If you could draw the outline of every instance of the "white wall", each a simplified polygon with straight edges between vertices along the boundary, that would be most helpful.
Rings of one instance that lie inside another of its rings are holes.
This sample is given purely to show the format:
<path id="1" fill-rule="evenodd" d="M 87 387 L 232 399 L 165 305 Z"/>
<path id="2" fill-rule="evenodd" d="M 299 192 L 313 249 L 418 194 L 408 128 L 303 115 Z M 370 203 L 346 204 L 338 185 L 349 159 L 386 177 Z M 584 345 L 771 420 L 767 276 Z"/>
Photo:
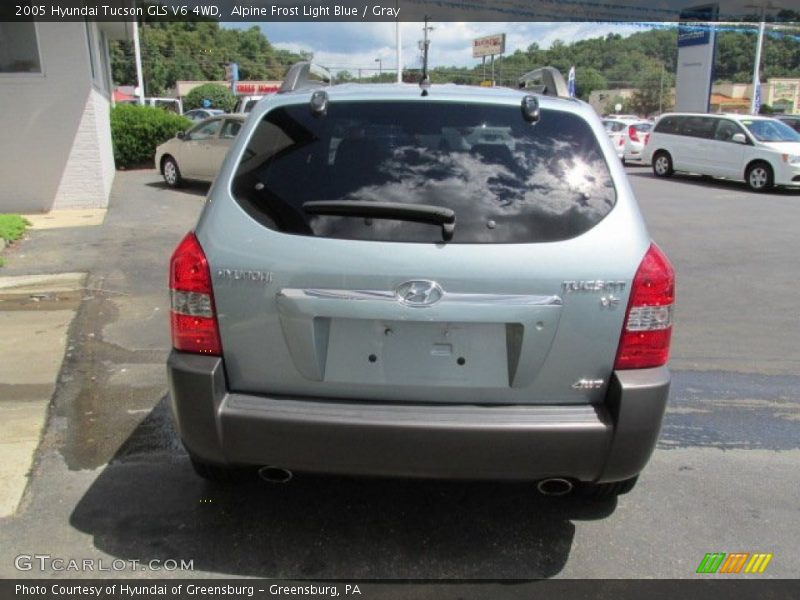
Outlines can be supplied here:
<path id="1" fill-rule="evenodd" d="M 95 89 L 91 89 L 79 122 L 77 131 L 56 192 L 52 209 L 85 208 L 101 208 L 106 206 L 114 173 L 114 164 L 110 137 L 108 133 L 110 129 L 109 116 L 109 101 Z"/>
<path id="2" fill-rule="evenodd" d="M 55 208 L 98 207 L 106 205 L 114 171 L 108 120 L 108 90 L 101 77 L 92 82 L 85 23 L 37 23 L 37 30 L 43 74 L 0 74 L 0 173 L 0 211 L 31 212 L 44 212 Z"/>

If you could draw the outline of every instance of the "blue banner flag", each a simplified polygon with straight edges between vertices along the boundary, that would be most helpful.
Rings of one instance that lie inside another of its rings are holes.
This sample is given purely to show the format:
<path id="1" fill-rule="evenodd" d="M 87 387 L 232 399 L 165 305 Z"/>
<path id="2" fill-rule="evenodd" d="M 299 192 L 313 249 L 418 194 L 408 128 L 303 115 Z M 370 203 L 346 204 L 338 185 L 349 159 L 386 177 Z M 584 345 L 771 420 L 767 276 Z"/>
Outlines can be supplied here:
<path id="1" fill-rule="evenodd" d="M 574 98 L 576 94 L 575 77 L 575 68 L 576 67 L 572 66 L 569 71 L 568 76 L 568 91 L 570 97 Z"/>

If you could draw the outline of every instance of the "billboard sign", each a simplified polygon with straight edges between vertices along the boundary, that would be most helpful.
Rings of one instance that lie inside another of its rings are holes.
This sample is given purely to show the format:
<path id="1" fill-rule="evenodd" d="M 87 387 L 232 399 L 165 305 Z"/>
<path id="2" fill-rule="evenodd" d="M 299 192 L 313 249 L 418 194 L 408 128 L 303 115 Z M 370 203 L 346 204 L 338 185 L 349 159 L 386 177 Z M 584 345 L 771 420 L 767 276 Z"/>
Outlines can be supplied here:
<path id="1" fill-rule="evenodd" d="M 718 5 L 714 3 L 685 9 L 681 12 L 678 33 L 678 54 L 676 80 L 676 101 L 675 110 L 690 112 L 708 112 L 713 79 L 716 44 L 716 35 L 713 23 L 718 19 Z"/>
<path id="2" fill-rule="evenodd" d="M 481 58 L 486 56 L 503 54 L 505 51 L 505 43 L 506 37 L 504 33 L 474 39 L 472 44 L 473 54 L 473 58 Z"/>
<path id="3" fill-rule="evenodd" d="M 711 28 L 709 24 L 717 19 L 717 14 L 718 10 L 716 5 L 706 5 L 682 10 L 679 17 L 678 34 L 678 48 L 690 46 L 705 45 L 711 41 Z"/>

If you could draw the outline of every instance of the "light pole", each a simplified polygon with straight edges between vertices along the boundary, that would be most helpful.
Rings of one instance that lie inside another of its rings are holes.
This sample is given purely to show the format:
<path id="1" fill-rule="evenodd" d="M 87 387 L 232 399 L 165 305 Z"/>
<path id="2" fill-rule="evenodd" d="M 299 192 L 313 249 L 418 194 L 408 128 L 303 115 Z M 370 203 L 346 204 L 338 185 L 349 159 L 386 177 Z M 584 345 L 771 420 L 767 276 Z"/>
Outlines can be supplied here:
<path id="1" fill-rule="evenodd" d="M 134 53 L 137 82 L 137 99 L 139 105 L 144 105 L 145 101 L 145 93 L 143 75 L 140 43 L 138 25 L 138 20 L 133 20 L 133 33 Z"/>
<path id="2" fill-rule="evenodd" d="M 375 61 L 376 62 L 379 64 L 379 81 L 382 75 L 382 59 L 380 58 L 376 58 Z"/>
<path id="3" fill-rule="evenodd" d="M 751 114 L 759 113 L 759 108 L 756 103 L 760 103 L 760 67 L 764 33 L 765 31 L 765 15 L 766 5 L 762 4 L 757 43 L 753 76 L 753 90 L 751 96 Z"/>
<path id="4" fill-rule="evenodd" d="M 754 67 L 753 74 L 753 88 L 751 96 L 751 115 L 758 111 L 756 105 L 759 96 L 758 89 L 760 85 L 760 67 L 764 35 L 766 26 L 765 21 L 766 9 L 779 9 L 779 8 L 765 1 L 758 5 L 746 5 L 747 8 L 760 8 L 761 10 Z"/>
<path id="5" fill-rule="evenodd" d="M 397 83 L 402 83 L 402 53 L 401 34 L 399 16 L 396 19 L 396 54 L 397 70 L 396 77 Z M 398 8 L 399 0 L 396 0 L 395 7 Z M 395 14 L 399 15 L 399 11 Z"/>

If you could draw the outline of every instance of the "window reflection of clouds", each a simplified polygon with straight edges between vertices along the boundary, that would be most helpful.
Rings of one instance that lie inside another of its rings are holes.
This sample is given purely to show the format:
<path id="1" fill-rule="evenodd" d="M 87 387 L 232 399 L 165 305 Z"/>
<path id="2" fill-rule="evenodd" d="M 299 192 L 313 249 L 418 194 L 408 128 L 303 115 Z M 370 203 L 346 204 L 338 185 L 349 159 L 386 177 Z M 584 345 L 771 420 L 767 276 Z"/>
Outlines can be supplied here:
<path id="1" fill-rule="evenodd" d="M 356 200 L 390 201 L 447 205 L 455 209 L 472 206 L 477 203 L 488 209 L 509 215 L 518 215 L 536 208 L 549 213 L 559 214 L 567 212 L 577 204 L 588 212 L 606 213 L 613 204 L 614 191 L 605 163 L 600 158 L 551 156 L 547 160 L 535 159 L 521 152 L 514 153 L 518 164 L 513 168 L 495 164 L 488 164 L 468 153 L 427 152 L 423 147 L 404 147 L 398 149 L 379 166 L 379 171 L 392 179 L 380 185 L 369 185 L 350 192 L 346 198 Z M 425 161 L 417 163 L 404 159 L 411 153 L 426 157 Z"/>
<path id="2" fill-rule="evenodd" d="M 365 201 L 397 202 L 448 206 L 457 213 L 457 237 L 480 241 L 497 241 L 498 232 L 486 228 L 487 219 L 502 219 L 507 232 L 501 238 L 516 239 L 530 239 L 532 233 L 541 228 L 536 219 L 545 218 L 548 226 L 552 227 L 552 217 L 568 218 L 576 229 L 586 229 L 605 215 L 613 206 L 615 193 L 605 162 L 598 156 L 571 156 L 572 147 L 564 141 L 546 149 L 549 155 L 543 159 L 544 147 L 536 148 L 537 144 L 527 144 L 530 150 L 514 152 L 516 164 L 512 167 L 488 163 L 466 152 L 450 152 L 430 151 L 423 147 L 409 146 L 398 148 L 378 166 L 388 180 L 384 184 L 363 186 L 348 193 L 345 199 Z M 355 225 L 346 217 L 313 217 L 312 226 L 318 235 L 340 235 Z M 371 237 L 391 240 L 391 232 L 398 229 L 419 228 L 421 234 L 426 225 L 414 225 L 396 221 L 373 219 L 370 226 Z"/>
<path id="3" fill-rule="evenodd" d="M 325 120 L 312 119 L 302 107 L 281 108 L 269 113 L 254 136 L 257 160 L 244 162 L 238 167 L 236 193 L 251 211 L 266 213 L 278 223 L 277 228 L 291 233 L 353 239 L 431 242 L 440 240 L 438 227 L 408 221 L 304 214 L 301 203 L 312 200 L 353 200 L 421 204 L 450 207 L 456 214 L 455 243 L 552 241 L 574 237 L 591 228 L 609 212 L 615 203 L 615 190 L 603 154 L 588 123 L 576 115 L 545 110 L 536 126 L 520 121 L 518 108 L 460 104 L 416 107 L 399 103 L 385 106 L 333 104 Z"/>

